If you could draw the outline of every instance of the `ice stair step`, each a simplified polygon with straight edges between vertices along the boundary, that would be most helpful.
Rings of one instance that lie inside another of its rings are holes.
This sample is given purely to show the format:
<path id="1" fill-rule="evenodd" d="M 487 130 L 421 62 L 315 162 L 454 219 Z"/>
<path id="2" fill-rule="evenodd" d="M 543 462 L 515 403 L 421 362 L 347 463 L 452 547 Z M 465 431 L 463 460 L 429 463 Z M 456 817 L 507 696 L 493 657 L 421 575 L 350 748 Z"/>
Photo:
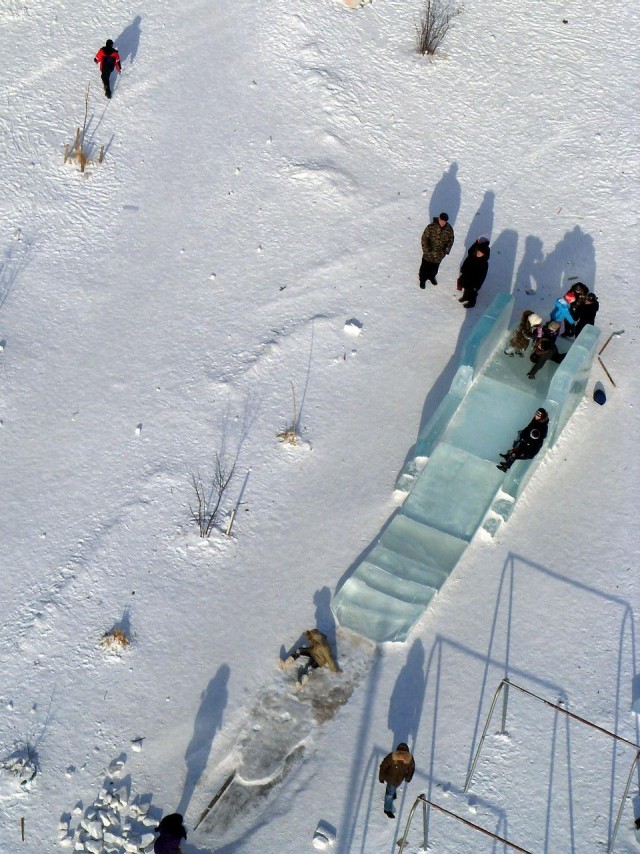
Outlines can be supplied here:
<path id="1" fill-rule="evenodd" d="M 415 622 L 424 614 L 424 606 L 420 604 L 410 604 L 391 597 L 370 587 L 358 578 L 351 577 L 334 600 L 335 614 L 340 625 L 362 634 L 377 642 L 396 641 L 404 641 Z"/>
<path id="2" fill-rule="evenodd" d="M 429 555 L 424 554 L 420 562 L 378 544 L 371 551 L 366 557 L 367 562 L 374 564 L 387 571 L 397 576 L 416 583 L 439 589 L 447 578 L 449 573 L 441 569 Z"/>
<path id="3" fill-rule="evenodd" d="M 426 607 L 437 591 L 433 587 L 402 578 L 368 561 L 364 561 L 358 568 L 358 578 L 363 581 L 371 588 L 394 598 L 410 604 L 419 603 Z"/>
<path id="4" fill-rule="evenodd" d="M 467 545 L 464 540 L 433 528 L 404 514 L 400 511 L 391 521 L 378 540 L 378 545 L 418 563 L 449 574 Z"/>

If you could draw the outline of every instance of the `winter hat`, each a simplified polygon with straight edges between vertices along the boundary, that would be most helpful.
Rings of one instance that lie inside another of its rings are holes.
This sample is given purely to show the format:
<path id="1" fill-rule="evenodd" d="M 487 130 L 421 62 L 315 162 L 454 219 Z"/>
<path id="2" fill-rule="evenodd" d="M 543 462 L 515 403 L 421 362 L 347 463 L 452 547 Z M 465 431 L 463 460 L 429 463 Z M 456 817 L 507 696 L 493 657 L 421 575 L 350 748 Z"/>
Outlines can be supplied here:
<path id="1" fill-rule="evenodd" d="M 399 743 L 397 747 L 396 748 L 397 751 L 402 751 L 409 752 L 409 748 L 407 744 L 403 742 L 404 743 Z"/>
<path id="2" fill-rule="evenodd" d="M 565 294 L 564 298 L 567 303 L 571 303 L 575 301 L 576 297 L 576 295 L 570 291 Z"/>
<path id="3" fill-rule="evenodd" d="M 106 47 L 109 48 L 113 47 L 113 40 L 109 39 L 107 39 L 106 42 Z"/>
<path id="4" fill-rule="evenodd" d="M 586 299 L 588 302 L 592 302 L 597 301 L 597 297 L 596 294 L 592 293 L 589 293 L 586 298 Z"/>
<path id="5" fill-rule="evenodd" d="M 448 222 L 449 218 L 449 215 L 445 212 L 441 212 L 437 218 L 443 221 Z"/>
<path id="6" fill-rule="evenodd" d="M 551 332 L 555 332 L 559 330 L 560 328 L 560 323 L 557 321 L 550 321 L 547 325 L 547 329 Z"/>
<path id="7" fill-rule="evenodd" d="M 528 318 L 528 322 L 531 327 L 539 326 L 542 322 L 542 319 L 538 314 L 532 313 Z"/>

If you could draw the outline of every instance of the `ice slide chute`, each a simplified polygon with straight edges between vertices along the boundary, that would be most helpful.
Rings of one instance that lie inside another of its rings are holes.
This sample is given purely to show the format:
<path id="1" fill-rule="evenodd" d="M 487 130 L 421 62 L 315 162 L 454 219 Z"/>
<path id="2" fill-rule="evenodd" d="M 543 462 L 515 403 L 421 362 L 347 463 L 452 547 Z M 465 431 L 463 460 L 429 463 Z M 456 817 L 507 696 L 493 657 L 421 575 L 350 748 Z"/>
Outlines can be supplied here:
<path id="1" fill-rule="evenodd" d="M 502 294 L 496 296 L 468 337 L 451 388 L 417 438 L 413 457 L 401 472 L 395 488 L 407 497 L 355 567 L 353 572 L 333 598 L 332 610 L 338 623 L 378 642 L 404 640 L 449 576 L 466 547 L 481 527 L 493 535 L 502 521 L 508 519 L 515 504 L 548 449 L 552 447 L 584 394 L 600 333 L 596 327 L 587 326 L 569 348 L 566 358 L 558 365 L 549 361 L 532 382 L 527 377 L 527 362 L 504 354 L 513 307 L 513 296 Z M 549 432 L 543 448 L 533 460 L 517 461 L 506 475 L 496 468 L 500 452 L 509 448 L 517 431 L 528 423 L 540 405 L 549 412 Z"/>

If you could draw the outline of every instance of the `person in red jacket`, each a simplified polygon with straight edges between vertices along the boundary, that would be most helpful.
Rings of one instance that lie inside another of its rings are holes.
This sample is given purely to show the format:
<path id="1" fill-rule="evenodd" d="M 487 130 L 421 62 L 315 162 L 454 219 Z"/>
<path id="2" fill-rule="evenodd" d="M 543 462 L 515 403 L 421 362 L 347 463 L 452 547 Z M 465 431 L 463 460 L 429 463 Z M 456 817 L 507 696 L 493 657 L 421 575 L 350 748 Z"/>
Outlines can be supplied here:
<path id="1" fill-rule="evenodd" d="M 108 39 L 105 45 L 99 49 L 94 59 L 95 63 L 99 64 L 103 84 L 106 97 L 110 99 L 112 95 L 110 84 L 110 77 L 114 69 L 119 73 L 121 72 L 121 66 L 119 54 L 111 39 Z"/>

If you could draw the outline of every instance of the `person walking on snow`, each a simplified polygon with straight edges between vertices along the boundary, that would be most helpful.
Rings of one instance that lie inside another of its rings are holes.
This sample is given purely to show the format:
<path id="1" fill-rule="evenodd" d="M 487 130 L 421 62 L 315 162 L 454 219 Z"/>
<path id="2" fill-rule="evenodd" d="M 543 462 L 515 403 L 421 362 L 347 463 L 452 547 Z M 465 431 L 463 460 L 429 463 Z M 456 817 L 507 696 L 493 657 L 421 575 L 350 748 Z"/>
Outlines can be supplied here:
<path id="1" fill-rule="evenodd" d="M 478 238 L 470 248 L 468 254 L 461 267 L 457 285 L 459 290 L 464 291 L 459 301 L 466 308 L 471 308 L 475 306 L 478 293 L 486 278 L 490 253 L 489 239 L 485 238 Z"/>
<path id="2" fill-rule="evenodd" d="M 421 238 L 421 242 L 423 257 L 419 272 L 419 280 L 420 288 L 424 289 L 426 281 L 431 281 L 432 285 L 437 285 L 436 276 L 441 262 L 445 256 L 449 254 L 454 242 L 454 230 L 448 221 L 450 216 L 445 212 L 441 212 L 438 217 L 434 217 L 432 222 L 425 229 Z"/>
<path id="3" fill-rule="evenodd" d="M 110 99 L 112 96 L 110 85 L 110 78 L 115 68 L 119 75 L 121 70 L 120 56 L 111 39 L 108 39 L 103 47 L 101 47 L 94 58 L 94 62 L 99 64 L 103 84 L 106 97 Z"/>
<path id="4" fill-rule="evenodd" d="M 517 439 L 512 448 L 505 454 L 500 454 L 504 461 L 496 466 L 502 471 L 506 473 L 517 459 L 532 459 L 540 450 L 547 435 L 549 418 L 547 411 L 543 408 L 539 408 L 528 425 L 519 432 Z"/>
<path id="5" fill-rule="evenodd" d="M 407 744 L 403 742 L 399 744 L 394 751 L 386 756 L 382 761 L 379 768 L 379 783 L 386 783 L 386 787 L 384 799 L 384 813 L 391 819 L 396 818 L 393 810 L 397 789 L 404 782 L 410 783 L 415 771 L 415 762 Z"/>
<path id="6" fill-rule="evenodd" d="M 181 842 L 187 838 L 187 833 L 183 823 L 183 816 L 177 812 L 163 817 L 155 832 L 159 834 L 154 843 L 154 854 L 181 854 Z"/>
<path id="7" fill-rule="evenodd" d="M 341 669 L 337 665 L 326 636 L 317 629 L 304 631 L 304 636 L 310 643 L 310 647 L 300 647 L 289 655 L 286 660 L 279 660 L 278 665 L 281 670 L 286 669 L 297 662 L 301 656 L 307 659 L 298 673 L 298 682 L 295 689 L 300 689 L 310 676 L 310 671 L 325 666 L 335 673 L 342 673 Z"/>

